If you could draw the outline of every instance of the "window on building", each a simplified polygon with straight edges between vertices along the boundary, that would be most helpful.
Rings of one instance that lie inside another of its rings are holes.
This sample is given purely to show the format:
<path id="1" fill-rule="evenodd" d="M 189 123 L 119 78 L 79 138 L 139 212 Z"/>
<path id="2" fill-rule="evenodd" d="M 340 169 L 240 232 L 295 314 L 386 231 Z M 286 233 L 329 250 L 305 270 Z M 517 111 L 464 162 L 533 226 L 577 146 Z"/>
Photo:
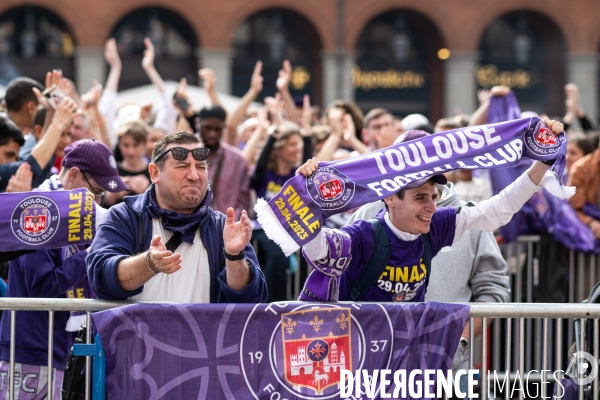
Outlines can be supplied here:
<path id="1" fill-rule="evenodd" d="M 144 48 L 144 38 L 149 37 L 154 45 L 156 54 L 155 65 L 158 71 L 165 80 L 178 80 L 185 76 L 190 84 L 196 84 L 198 80 L 197 74 L 198 64 L 196 53 L 198 46 L 195 32 L 183 17 L 169 10 L 156 7 L 150 7 L 137 10 L 125 16 L 114 28 L 111 37 L 115 37 L 123 65 L 123 69 L 119 86 L 120 90 L 148 84 L 149 81 L 141 66 Z"/>
<path id="2" fill-rule="evenodd" d="M 270 9 L 255 14 L 244 21 L 235 31 L 232 44 L 234 52 L 232 83 L 232 93 L 237 96 L 243 96 L 248 90 L 252 73 L 257 60 L 262 60 L 264 81 L 263 90 L 259 97 L 260 101 L 266 96 L 273 96 L 277 90 L 275 84 L 284 59 L 288 59 L 292 63 L 293 73 L 290 89 L 291 95 L 297 98 L 309 93 L 313 104 L 319 104 L 321 99 L 321 63 L 320 58 L 321 42 L 316 31 L 309 21 L 295 12 L 282 9 Z"/>
<path id="3" fill-rule="evenodd" d="M 12 79 L 19 76 L 28 76 L 44 84 L 45 75 L 49 68 L 57 68 L 62 70 L 65 77 L 74 80 L 74 64 L 73 57 L 75 45 L 74 39 L 70 29 L 64 21 L 54 13 L 44 8 L 33 6 L 25 6 L 11 9 L 0 15 L 0 84 L 5 84 Z"/>
<path id="4" fill-rule="evenodd" d="M 519 11 L 506 14 L 493 21 L 485 31 L 480 42 L 479 51 L 480 57 L 475 76 L 479 88 L 489 88 L 499 85 L 509 86 L 514 91 L 522 111 L 532 111 L 554 115 L 562 115 L 564 111 L 564 101 L 565 67 L 566 43 L 560 30 L 555 23 L 543 15 L 529 11 Z"/>
<path id="5" fill-rule="evenodd" d="M 434 119 L 442 117 L 443 86 L 442 81 L 443 73 L 441 61 L 436 54 L 444 47 L 438 29 L 425 15 L 407 10 L 395 10 L 381 14 L 370 21 L 361 32 L 356 45 L 356 62 L 351 74 L 357 104 L 365 111 L 378 107 L 384 107 L 396 114 L 402 116 L 412 113 L 420 113 Z"/>

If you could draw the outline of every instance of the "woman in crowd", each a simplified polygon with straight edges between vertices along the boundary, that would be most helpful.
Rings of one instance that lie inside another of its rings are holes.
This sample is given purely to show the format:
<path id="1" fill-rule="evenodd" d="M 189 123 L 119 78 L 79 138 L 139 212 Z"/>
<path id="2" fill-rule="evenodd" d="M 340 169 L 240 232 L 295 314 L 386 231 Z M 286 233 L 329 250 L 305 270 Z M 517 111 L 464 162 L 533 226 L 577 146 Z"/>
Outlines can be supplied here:
<path id="1" fill-rule="evenodd" d="M 573 164 L 580 159 L 586 155 L 589 154 L 595 150 L 597 146 L 595 142 L 597 142 L 597 138 L 590 137 L 589 135 L 585 135 L 577 133 L 570 136 L 568 142 L 566 160 L 565 165 L 567 172 Z"/>
<path id="2" fill-rule="evenodd" d="M 251 179 L 251 188 L 255 190 L 257 197 L 269 201 L 278 193 L 284 183 L 295 175 L 295 170 L 303 163 L 312 157 L 312 145 L 310 136 L 302 136 L 299 125 L 289 122 L 283 122 L 277 129 L 273 125 L 268 131 L 268 137 L 262 151 Z M 267 283 L 269 296 L 268 302 L 286 300 L 286 271 L 293 260 L 288 260 L 277 244 L 269 239 L 261 228 L 253 231 L 252 239 L 255 244 L 256 253 Z"/>
<path id="3" fill-rule="evenodd" d="M 148 170 L 148 162 L 145 157 L 146 153 L 147 138 L 150 127 L 144 122 L 140 120 L 125 123 L 117 130 L 118 143 L 118 147 L 124 159 L 117 166 L 119 173 L 131 190 L 128 192 L 108 193 L 105 199 L 105 206 L 110 207 L 121 202 L 124 196 L 143 193 L 150 185 L 150 176 Z"/>

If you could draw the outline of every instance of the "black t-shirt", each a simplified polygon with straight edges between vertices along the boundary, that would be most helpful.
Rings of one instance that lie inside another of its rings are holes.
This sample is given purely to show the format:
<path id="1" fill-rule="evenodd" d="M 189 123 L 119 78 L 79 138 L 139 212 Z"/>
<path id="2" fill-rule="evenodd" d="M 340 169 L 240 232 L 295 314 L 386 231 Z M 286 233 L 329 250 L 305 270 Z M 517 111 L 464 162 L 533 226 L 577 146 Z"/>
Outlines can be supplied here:
<path id="1" fill-rule="evenodd" d="M 119 176 L 123 177 L 130 176 L 143 175 L 147 177 L 149 181 L 150 180 L 150 176 L 149 172 L 148 167 L 147 167 L 140 171 L 129 171 L 122 168 L 122 164 L 118 162 L 117 167 Z"/>

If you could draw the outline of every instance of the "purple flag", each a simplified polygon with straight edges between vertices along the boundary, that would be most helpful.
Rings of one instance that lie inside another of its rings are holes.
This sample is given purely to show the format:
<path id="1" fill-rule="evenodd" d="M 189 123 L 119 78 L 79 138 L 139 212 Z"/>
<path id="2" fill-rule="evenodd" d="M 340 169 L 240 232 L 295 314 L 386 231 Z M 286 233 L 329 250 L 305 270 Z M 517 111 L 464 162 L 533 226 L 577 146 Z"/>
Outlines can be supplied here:
<path id="1" fill-rule="evenodd" d="M 562 175 L 566 150 L 566 135 L 554 136 L 539 118 L 533 117 L 475 127 L 462 128 L 429 136 L 406 143 L 401 143 L 357 157 L 336 162 L 320 163 L 318 171 L 307 179 L 299 175 L 289 180 L 269 203 L 259 199 L 255 208 L 260 223 L 270 239 L 278 243 L 287 256 L 313 239 L 321 228 L 321 222 L 331 216 L 386 197 L 397 192 L 411 182 L 424 181 L 432 175 L 456 169 L 472 169 L 506 167 L 517 165 L 523 157 L 535 160 L 556 160 L 551 169 L 558 177 Z M 563 190 L 556 179 L 557 194 Z"/>
<path id="2" fill-rule="evenodd" d="M 574 210 L 568 202 L 550 195 L 547 191 L 543 190 L 533 195 L 527 203 L 531 220 L 546 231 L 552 235 L 555 240 L 572 250 L 589 254 L 591 253 L 600 254 L 600 243 L 597 242 L 592 232 L 579 218 Z"/>
<path id="3" fill-rule="evenodd" d="M 467 305 L 437 303 L 392 305 L 360 304 L 273 303 L 269 304 L 211 304 L 133 305 L 92 314 L 94 325 L 100 335 L 106 355 L 106 381 L 108 398 L 121 399 L 134 398 L 219 399 L 330 399 L 340 397 L 340 369 L 368 371 L 371 377 L 374 369 L 407 370 L 406 376 L 414 369 L 449 370 L 469 312 Z M 369 398 L 380 399 L 378 386 L 375 395 Z"/>
<path id="4" fill-rule="evenodd" d="M 507 96 L 491 96 L 490 101 L 487 118 L 488 123 L 496 123 L 519 119 L 521 112 L 517 100 L 512 90 Z M 504 169 L 491 169 L 489 173 L 492 185 L 493 193 L 498 194 L 526 170 L 531 164 L 531 160 L 522 160 L 520 164 Z M 527 214 L 532 211 L 526 206 L 514 215 L 510 222 L 500 228 L 504 242 L 514 242 L 518 236 L 525 233 L 522 228 L 526 224 Z"/>
<path id="5" fill-rule="evenodd" d="M 29 192 L 17 193 L 0 193 L 0 221 L 4 221 L 0 226 L 0 251 L 52 249 L 70 245 L 90 244 L 95 234 L 95 215 L 94 196 L 86 188 L 67 191 Z"/>

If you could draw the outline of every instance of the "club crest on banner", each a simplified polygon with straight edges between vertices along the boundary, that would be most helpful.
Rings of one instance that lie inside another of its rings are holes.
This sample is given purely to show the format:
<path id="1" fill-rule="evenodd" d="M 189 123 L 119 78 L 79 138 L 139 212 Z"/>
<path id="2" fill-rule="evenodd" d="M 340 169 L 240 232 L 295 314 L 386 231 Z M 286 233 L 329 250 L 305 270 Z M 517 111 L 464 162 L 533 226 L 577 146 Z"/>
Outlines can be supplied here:
<path id="1" fill-rule="evenodd" d="M 249 388 L 257 399 L 267 398 L 296 399 L 322 400 L 339 398 L 340 390 L 340 369 L 354 370 L 364 369 L 367 356 L 376 351 L 383 362 L 375 368 L 387 368 L 391 360 L 394 337 L 393 328 L 386 310 L 382 307 L 374 310 L 369 315 L 369 321 L 380 321 L 376 334 L 370 333 L 370 341 L 366 341 L 366 331 L 370 323 L 365 320 L 359 321 L 352 312 L 360 310 L 360 305 L 344 306 L 329 304 L 307 303 L 292 308 L 283 303 L 273 303 L 265 305 L 258 305 L 247 319 L 240 344 L 240 357 L 242 361 L 242 373 Z M 270 337 L 270 340 L 259 341 L 256 337 Z M 277 314 L 278 323 L 274 324 L 274 313 Z M 378 348 L 373 347 L 373 340 L 378 344 Z"/>
<path id="2" fill-rule="evenodd" d="M 555 136 L 551 130 L 541 121 L 538 121 L 534 127 L 530 126 L 525 133 L 524 144 L 527 150 L 536 155 L 541 156 L 554 156 L 558 155 L 562 144 L 566 139 L 566 135 Z"/>
<path id="3" fill-rule="evenodd" d="M 50 240 L 56 232 L 60 219 L 58 207 L 54 201 L 44 196 L 31 196 L 22 200 L 15 208 L 12 213 L 11 224 L 12 230 L 16 238 L 25 243 L 35 245 L 40 245 Z"/>
<path id="4" fill-rule="evenodd" d="M 332 210 L 340 208 L 347 204 L 353 197 L 355 189 L 355 185 L 353 181 L 348 178 L 345 174 L 340 173 L 337 169 L 330 167 L 320 167 L 316 173 L 307 179 L 307 188 L 316 204 L 321 204 L 323 208 Z"/>
<path id="5" fill-rule="evenodd" d="M 281 315 L 282 327 L 281 333 L 282 335 L 285 381 L 295 386 L 311 388 L 317 394 L 322 394 L 324 389 L 340 384 L 340 369 L 351 369 L 352 363 L 351 336 L 351 308 L 336 308 L 334 309 L 320 309 L 285 313 Z"/>
<path id="6" fill-rule="evenodd" d="M 540 128 L 536 136 L 536 140 L 540 145 L 545 146 L 549 146 L 556 145 L 557 141 L 556 137 L 548 128 L 544 127 L 540 127 Z"/>

